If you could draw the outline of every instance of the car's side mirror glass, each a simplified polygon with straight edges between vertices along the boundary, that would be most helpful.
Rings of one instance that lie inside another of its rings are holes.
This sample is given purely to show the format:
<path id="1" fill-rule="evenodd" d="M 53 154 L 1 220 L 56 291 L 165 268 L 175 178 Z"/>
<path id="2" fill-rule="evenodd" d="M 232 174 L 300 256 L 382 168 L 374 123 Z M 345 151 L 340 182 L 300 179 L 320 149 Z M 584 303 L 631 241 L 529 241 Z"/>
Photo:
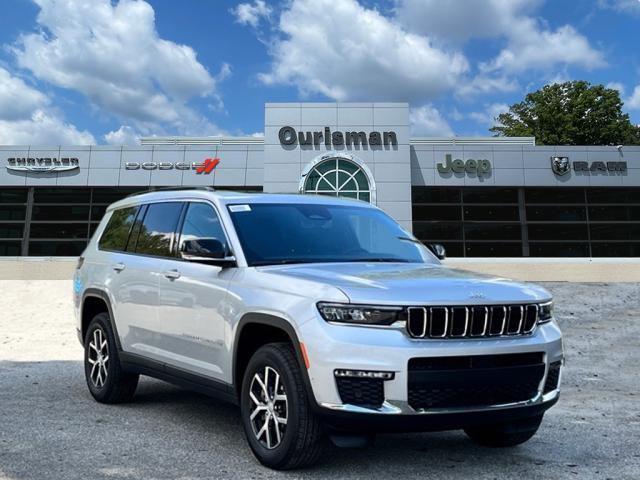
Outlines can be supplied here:
<path id="1" fill-rule="evenodd" d="M 443 245 L 439 244 L 429 244 L 428 247 L 432 252 L 438 259 L 443 260 L 446 258 L 446 251 Z"/>
<path id="2" fill-rule="evenodd" d="M 215 238 L 199 238 L 195 239 L 184 240 L 181 246 L 180 255 L 183 259 L 196 262 L 205 262 L 220 266 L 230 266 L 235 265 L 235 258 L 230 255 L 225 245 L 219 240 Z"/>

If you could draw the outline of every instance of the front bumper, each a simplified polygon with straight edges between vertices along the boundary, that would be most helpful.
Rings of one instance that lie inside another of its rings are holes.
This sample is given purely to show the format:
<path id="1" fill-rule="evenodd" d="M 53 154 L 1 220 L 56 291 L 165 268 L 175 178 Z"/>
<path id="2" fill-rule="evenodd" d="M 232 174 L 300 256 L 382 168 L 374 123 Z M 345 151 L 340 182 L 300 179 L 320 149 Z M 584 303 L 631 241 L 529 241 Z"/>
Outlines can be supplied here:
<path id="1" fill-rule="evenodd" d="M 534 415 L 550 407 L 558 400 L 560 381 L 555 389 L 543 393 L 550 365 L 563 360 L 562 336 L 555 322 L 550 322 L 539 326 L 531 335 L 508 337 L 452 340 L 414 339 L 406 335 L 402 329 L 380 328 L 330 324 L 319 319 L 303 323 L 301 327 L 301 338 L 305 343 L 310 365 L 308 370 L 311 387 L 321 414 L 330 419 L 338 419 L 340 424 L 345 424 L 345 418 L 352 417 L 357 424 L 364 418 L 389 417 L 389 426 L 383 419 L 377 429 L 396 428 L 404 423 L 401 419 L 408 418 L 407 427 L 400 430 L 411 430 L 412 418 L 418 430 L 457 428 L 458 423 L 484 421 L 491 418 L 501 418 L 517 415 Z M 514 354 L 540 353 L 544 364 L 544 373 L 538 386 L 537 393 L 523 401 L 491 404 L 490 406 L 413 409 L 409 400 L 409 360 L 415 358 L 430 358 Z M 395 378 L 384 381 L 384 402 L 378 406 L 357 405 L 343 402 L 338 389 L 334 372 L 338 369 L 393 372 Z M 371 422 L 370 418 L 363 423 Z"/>

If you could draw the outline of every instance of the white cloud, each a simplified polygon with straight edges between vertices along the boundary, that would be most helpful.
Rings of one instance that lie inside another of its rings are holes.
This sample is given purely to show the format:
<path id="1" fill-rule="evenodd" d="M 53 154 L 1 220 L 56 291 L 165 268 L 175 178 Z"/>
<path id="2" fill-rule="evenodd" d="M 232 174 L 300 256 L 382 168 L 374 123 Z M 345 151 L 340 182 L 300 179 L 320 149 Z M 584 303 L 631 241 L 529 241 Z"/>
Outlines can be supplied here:
<path id="1" fill-rule="evenodd" d="M 636 110 L 640 110 L 640 85 L 639 85 L 634 88 L 634 89 L 630 97 L 625 100 L 625 106 L 630 109 Z"/>
<path id="2" fill-rule="evenodd" d="M 18 119 L 27 117 L 37 108 L 45 106 L 49 103 L 49 99 L 43 93 L 29 86 L 21 79 L 12 75 L 6 70 L 0 67 L 0 119 L 9 120 Z"/>
<path id="3" fill-rule="evenodd" d="M 29 144 L 52 145 L 84 145 L 96 143 L 92 134 L 86 131 L 79 131 L 74 125 L 64 122 L 58 117 L 41 109 L 37 109 L 27 118 L 12 121 L 0 120 L 0 144 L 9 145 L 25 145 Z"/>
<path id="4" fill-rule="evenodd" d="M 479 112 L 472 112 L 468 114 L 469 118 L 481 124 L 486 125 L 489 127 L 493 126 L 497 123 L 496 119 L 500 114 L 508 111 L 510 107 L 506 104 L 502 103 L 491 103 L 493 104 L 487 105 L 485 111 Z"/>
<path id="5" fill-rule="evenodd" d="M 35 0 L 41 9 L 37 17 L 41 32 L 22 36 L 13 50 L 21 67 L 28 69 L 38 78 L 58 86 L 81 92 L 96 106 L 138 128 L 154 130 L 160 125 L 173 130 L 187 128 L 190 121 L 202 124 L 205 120 L 185 103 L 188 99 L 197 96 L 215 95 L 216 91 L 216 80 L 198 60 L 193 48 L 160 38 L 155 28 L 154 9 L 144 1 L 122 0 L 114 5 L 108 0 Z M 223 66 L 223 73 L 227 71 L 228 66 Z"/>
<path id="6" fill-rule="evenodd" d="M 463 42 L 473 38 L 491 38 L 508 35 L 513 28 L 513 23 L 517 18 L 541 3 L 540 0 L 483 0 L 461 1 L 426 0 L 396 0 L 396 15 L 401 24 L 413 32 L 434 36 L 444 41 L 451 42 Z"/>
<path id="7" fill-rule="evenodd" d="M 502 50 L 495 59 L 483 66 L 485 71 L 494 71 L 498 70 L 510 73 L 520 73 L 530 69 L 537 70 L 549 70 L 560 65 L 567 66 L 571 65 L 589 69 L 601 67 L 607 65 L 601 52 L 592 48 L 587 38 L 582 35 L 569 25 L 562 26 L 555 31 L 541 30 L 537 21 L 531 18 L 523 18 L 518 21 L 509 39 L 507 47 Z"/>
<path id="8" fill-rule="evenodd" d="M 611 8 L 618 11 L 623 13 L 627 13 L 640 14 L 640 0 L 599 0 L 598 3 L 600 7 L 605 8 Z"/>
<path id="9" fill-rule="evenodd" d="M 250 25 L 255 28 L 259 23 L 262 18 L 268 18 L 272 12 L 272 8 L 262 0 L 255 0 L 253 4 L 247 3 L 241 3 L 234 9 L 229 10 L 235 16 L 237 22 L 244 25 Z"/>
<path id="10" fill-rule="evenodd" d="M 424 101 L 452 88 L 469 66 L 462 54 L 439 49 L 425 36 L 409 33 L 374 9 L 367 9 L 354 0 L 293 0 L 281 15 L 279 25 L 281 36 L 273 42 L 270 52 L 273 60 L 271 71 L 259 76 L 265 84 L 291 84 L 297 86 L 302 94 L 319 93 L 336 100 L 360 99 Z"/>
<path id="11" fill-rule="evenodd" d="M 104 135 L 104 139 L 108 144 L 117 145 L 138 145 L 139 143 L 140 136 L 131 126 L 122 125 L 116 130 L 109 132 Z"/>
<path id="12" fill-rule="evenodd" d="M 461 82 L 458 86 L 456 92 L 458 95 L 464 97 L 476 95 L 481 95 L 512 92 L 517 90 L 519 86 L 518 82 L 514 79 L 503 75 L 493 77 L 489 75 L 481 73 L 469 81 Z"/>
<path id="13" fill-rule="evenodd" d="M 396 18 L 404 27 L 415 33 L 429 35 L 445 45 L 460 45 L 473 39 L 495 39 L 504 40 L 506 44 L 495 58 L 480 64 L 481 74 L 457 90 L 463 95 L 489 93 L 493 90 L 514 91 L 518 85 L 506 76 L 517 75 L 529 70 L 555 72 L 560 67 L 575 66 L 587 69 L 601 67 L 606 64 L 602 52 L 592 47 L 587 38 L 570 25 L 565 25 L 553 30 L 532 14 L 542 4 L 542 0 L 483 0 L 461 1 L 423 0 L 396 0 Z"/>
<path id="14" fill-rule="evenodd" d="M 442 137 L 449 137 L 454 135 L 453 131 L 448 123 L 436 108 L 429 104 L 410 109 L 410 116 L 411 132 L 413 135 Z"/>
<path id="15" fill-rule="evenodd" d="M 618 82 L 610 82 L 606 84 L 606 88 L 618 90 L 619 91 L 621 96 L 624 95 L 625 91 L 625 87 L 622 83 Z"/>
<path id="16" fill-rule="evenodd" d="M 0 144 L 14 145 L 23 144 L 47 144 L 51 145 L 70 144 L 78 145 L 95 143 L 94 137 L 88 132 L 79 130 L 73 125 L 64 121 L 60 115 L 50 107 L 51 100 L 43 93 L 27 84 L 21 79 L 13 75 L 8 71 L 0 67 Z"/>

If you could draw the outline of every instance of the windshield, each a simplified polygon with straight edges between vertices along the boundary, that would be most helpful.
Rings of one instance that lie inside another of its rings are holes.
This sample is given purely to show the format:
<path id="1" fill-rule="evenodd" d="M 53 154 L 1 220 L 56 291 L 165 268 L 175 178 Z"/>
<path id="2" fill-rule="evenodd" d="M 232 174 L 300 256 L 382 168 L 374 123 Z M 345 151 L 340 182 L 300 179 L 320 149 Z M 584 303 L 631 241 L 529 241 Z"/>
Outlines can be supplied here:
<path id="1" fill-rule="evenodd" d="M 384 213 L 375 209 L 356 206 L 305 204 L 255 204 L 232 205 L 228 207 L 248 264 L 252 266 L 293 263 L 342 262 L 396 262 L 419 263 L 434 262 L 434 256 L 421 244 Z"/>

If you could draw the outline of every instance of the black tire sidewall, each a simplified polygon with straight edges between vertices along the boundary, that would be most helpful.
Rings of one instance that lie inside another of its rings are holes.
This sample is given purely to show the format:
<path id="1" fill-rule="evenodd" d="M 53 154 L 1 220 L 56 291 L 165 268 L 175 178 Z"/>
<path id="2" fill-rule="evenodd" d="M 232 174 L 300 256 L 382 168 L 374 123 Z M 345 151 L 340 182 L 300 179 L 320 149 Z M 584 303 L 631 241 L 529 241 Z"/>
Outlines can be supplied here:
<path id="1" fill-rule="evenodd" d="M 299 413 L 301 406 L 301 402 L 306 402 L 306 398 L 300 398 L 298 380 L 300 376 L 299 372 L 292 372 L 282 353 L 275 348 L 268 345 L 259 349 L 251 359 L 245 371 L 242 384 L 241 397 L 241 414 L 243 425 L 250 447 L 258 459 L 265 465 L 275 468 L 285 463 L 294 450 L 300 425 Z M 263 371 L 266 365 L 275 369 L 280 374 L 280 381 L 284 383 L 287 399 L 287 423 L 282 443 L 274 449 L 269 450 L 260 443 L 256 438 L 251 425 L 250 417 L 250 404 L 249 389 L 255 373 Z"/>
<path id="2" fill-rule="evenodd" d="M 108 398 L 114 389 L 117 372 L 117 365 L 118 359 L 116 342 L 110 326 L 110 322 L 108 313 L 100 313 L 95 316 L 90 323 L 85 336 L 84 343 L 84 360 L 85 378 L 91 395 L 98 401 L 103 401 Z M 91 366 L 88 361 L 89 355 L 89 344 L 93 337 L 93 332 L 98 328 L 102 330 L 108 344 L 109 360 L 107 364 L 107 379 L 102 387 L 96 387 L 90 378 Z"/>

